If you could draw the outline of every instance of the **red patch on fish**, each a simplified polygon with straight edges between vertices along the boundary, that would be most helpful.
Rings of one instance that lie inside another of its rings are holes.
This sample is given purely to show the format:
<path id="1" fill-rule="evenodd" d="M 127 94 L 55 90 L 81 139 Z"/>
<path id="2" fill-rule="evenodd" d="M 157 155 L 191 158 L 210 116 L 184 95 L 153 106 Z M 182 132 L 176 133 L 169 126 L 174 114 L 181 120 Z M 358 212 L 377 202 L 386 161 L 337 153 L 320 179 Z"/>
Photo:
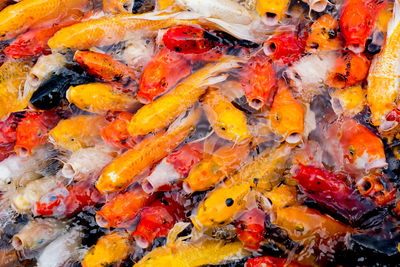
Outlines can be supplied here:
<path id="1" fill-rule="evenodd" d="M 137 96 L 138 100 L 144 104 L 147 104 L 151 102 L 157 97 L 168 91 L 179 81 L 190 74 L 191 72 L 189 61 L 179 54 L 169 50 L 170 49 L 163 48 L 154 56 L 146 66 L 143 72 L 140 80 L 139 89 Z"/>
<path id="2" fill-rule="evenodd" d="M 181 177 L 186 177 L 193 166 L 202 160 L 203 156 L 203 143 L 192 143 L 186 145 L 167 156 L 166 161 L 172 164 L 177 172 L 183 176 Z"/>
<path id="3" fill-rule="evenodd" d="M 266 217 L 264 212 L 257 208 L 255 208 L 249 211 L 248 211 L 239 218 L 235 225 L 239 240 L 241 240 L 245 247 L 257 250 L 260 246 L 261 241 L 264 240 L 264 235 L 266 230 L 265 227 L 265 221 Z"/>
<path id="4" fill-rule="evenodd" d="M 104 127 L 101 132 L 101 135 L 104 141 L 105 142 L 112 145 L 122 149 L 129 149 L 134 147 L 138 142 L 140 138 L 138 137 L 134 137 L 130 136 L 129 131 L 128 133 L 127 127 L 133 115 L 127 112 L 120 112 L 114 120 Z"/>

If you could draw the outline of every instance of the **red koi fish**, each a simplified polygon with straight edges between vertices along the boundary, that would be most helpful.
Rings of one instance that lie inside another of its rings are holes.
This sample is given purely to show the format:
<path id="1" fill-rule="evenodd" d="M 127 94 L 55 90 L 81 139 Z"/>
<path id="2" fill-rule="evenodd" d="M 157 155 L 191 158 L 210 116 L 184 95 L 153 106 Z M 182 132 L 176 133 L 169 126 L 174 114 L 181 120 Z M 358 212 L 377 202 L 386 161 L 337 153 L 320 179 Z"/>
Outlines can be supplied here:
<path id="1" fill-rule="evenodd" d="M 191 73 L 189 62 L 179 54 L 169 50 L 170 49 L 163 48 L 154 56 L 146 66 L 141 76 L 137 98 L 141 103 L 146 104 L 150 103 L 157 97 L 170 90 L 177 82 Z"/>
<path id="2" fill-rule="evenodd" d="M 208 61 L 217 61 L 226 51 L 226 45 L 222 43 L 222 40 L 211 32 L 198 27 L 190 26 L 179 26 L 168 29 L 163 36 L 163 42 L 166 47 L 172 51 L 184 54 L 185 57 L 191 60 Z"/>
<path id="3" fill-rule="evenodd" d="M 67 187 L 63 184 L 61 184 L 56 188 L 52 190 L 41 198 L 33 207 L 33 214 L 36 216 L 41 215 L 45 216 L 66 217 L 71 217 L 88 207 L 95 205 L 104 201 L 104 197 L 98 191 L 94 186 L 92 181 L 84 180 Z"/>
<path id="4" fill-rule="evenodd" d="M 131 92 L 135 93 L 137 91 L 137 87 L 138 81 L 134 72 L 128 66 L 109 55 L 95 52 L 87 51 L 77 51 L 74 56 L 74 60 L 79 63 L 82 68 L 89 74 L 101 79 L 106 82 L 113 84 L 115 88 L 119 89 L 127 93 Z"/>
<path id="5" fill-rule="evenodd" d="M 336 158 L 338 165 L 343 165 L 345 170 L 350 173 L 382 168 L 387 166 L 386 158 L 383 145 L 381 139 L 373 133 L 366 127 L 355 120 L 350 118 L 345 118 L 345 119 L 337 121 L 328 127 L 327 136 L 327 143 L 331 148 L 332 155 Z"/>
<path id="6" fill-rule="evenodd" d="M 96 220 L 98 225 L 105 228 L 116 227 L 121 228 L 128 227 L 135 221 L 139 211 L 143 208 L 148 205 L 154 200 L 155 196 L 154 194 L 149 195 L 143 191 L 141 187 L 135 187 L 135 188 L 126 192 L 122 193 L 116 195 L 105 203 L 101 210 L 96 213 Z"/>
<path id="7" fill-rule="evenodd" d="M 49 27 L 32 30 L 28 32 L 21 35 L 8 46 L 4 50 L 5 55 L 10 59 L 16 59 L 28 57 L 36 57 L 42 55 L 42 54 L 46 55 L 51 53 L 51 51 L 47 44 L 48 40 L 60 29 L 71 25 L 76 23 L 77 21 L 68 22 Z"/>
<path id="8" fill-rule="evenodd" d="M 266 217 L 264 212 L 258 208 L 255 208 L 249 211 L 248 211 L 239 218 L 235 225 L 239 240 L 240 239 L 245 247 L 256 250 L 260 247 L 260 243 L 264 240 L 264 235 L 266 230 L 265 227 L 265 221 Z"/>
<path id="9" fill-rule="evenodd" d="M 289 263 L 284 259 L 268 256 L 263 256 L 261 257 L 251 258 L 246 261 L 245 267 L 285 267 L 283 266 L 290 267 L 300 267 L 305 265 L 301 265 L 294 263 Z"/>
<path id="10" fill-rule="evenodd" d="M 248 102 L 251 107 L 258 110 L 259 109 L 266 104 L 269 105 L 271 104 L 277 87 L 276 85 L 277 83 L 274 70 L 272 66 L 268 57 L 262 53 L 260 53 L 255 56 L 251 57 L 243 69 L 241 77 L 241 84 Z"/>
<path id="11" fill-rule="evenodd" d="M 359 221 L 362 217 L 364 215 L 374 209 L 375 207 L 369 203 L 361 201 L 361 196 L 356 191 L 352 189 L 343 181 L 341 176 L 330 171 L 312 166 L 308 166 L 300 165 L 300 168 L 297 173 L 293 178 L 299 181 L 299 185 L 308 196 L 322 206 L 346 219 L 352 223 Z"/>
<path id="12" fill-rule="evenodd" d="M 357 187 L 360 193 L 365 196 L 373 200 L 376 204 L 380 206 L 384 206 L 392 202 L 396 198 L 396 194 L 397 190 L 390 182 L 387 177 L 383 174 L 372 174 L 369 176 L 364 177 L 357 182 Z"/>
<path id="13" fill-rule="evenodd" d="M 2 121 L 0 121 L 0 161 L 1 161 L 8 157 L 14 150 L 14 146 L 17 139 L 17 132 L 16 134 L 17 127 L 19 123 L 24 116 L 24 112 L 19 112 L 17 113 L 12 113 L 6 120 Z"/>
<path id="14" fill-rule="evenodd" d="M 346 47 L 355 52 L 356 53 L 360 53 L 364 50 L 366 41 L 373 31 L 380 12 L 387 5 L 387 0 L 347 0 L 343 6 L 340 17 L 339 22 L 340 29 L 343 36 L 346 42 Z"/>
<path id="15" fill-rule="evenodd" d="M 47 141 L 48 136 L 48 132 L 57 125 L 61 118 L 55 111 L 46 111 L 42 112 L 27 112 L 25 116 L 18 125 L 16 132 L 16 142 L 14 150 L 18 155 L 23 156 L 29 156 L 33 149 L 43 144 Z"/>
<path id="16" fill-rule="evenodd" d="M 263 47 L 264 53 L 272 59 L 275 64 L 286 66 L 298 60 L 304 54 L 308 35 L 306 33 L 288 32 L 283 32 L 272 36 L 269 40 L 265 42 Z"/>
<path id="17" fill-rule="evenodd" d="M 182 205 L 178 203 L 178 201 L 170 197 L 164 197 L 159 200 L 157 200 L 147 207 L 143 208 L 140 214 L 140 220 L 135 232 L 132 235 L 136 242 L 139 247 L 146 248 L 150 245 L 153 240 L 159 237 L 164 237 L 168 235 L 169 230 L 173 227 L 175 223 L 182 220 L 185 216 L 185 214 Z"/>
<path id="18" fill-rule="evenodd" d="M 102 129 L 101 133 L 102 139 L 103 137 L 104 142 L 122 149 L 130 149 L 134 147 L 138 142 L 137 138 L 132 137 L 128 132 L 127 127 L 133 115 L 127 112 L 122 112 L 117 115 L 116 119 L 111 122 Z"/>
<path id="19" fill-rule="evenodd" d="M 329 77 L 327 82 L 329 86 L 337 88 L 343 88 L 351 86 L 357 83 L 363 81 L 367 77 L 370 65 L 370 61 L 362 54 L 356 54 L 350 51 L 346 51 L 341 54 L 336 60 L 334 66 L 333 71 Z"/>
<path id="20" fill-rule="evenodd" d="M 145 192 L 150 193 L 157 191 L 170 191 L 173 187 L 178 182 L 187 176 L 192 167 L 203 159 L 203 145 L 200 143 L 190 143 L 174 151 L 170 154 L 155 167 L 150 175 L 144 179 L 142 183 L 142 187 Z"/>

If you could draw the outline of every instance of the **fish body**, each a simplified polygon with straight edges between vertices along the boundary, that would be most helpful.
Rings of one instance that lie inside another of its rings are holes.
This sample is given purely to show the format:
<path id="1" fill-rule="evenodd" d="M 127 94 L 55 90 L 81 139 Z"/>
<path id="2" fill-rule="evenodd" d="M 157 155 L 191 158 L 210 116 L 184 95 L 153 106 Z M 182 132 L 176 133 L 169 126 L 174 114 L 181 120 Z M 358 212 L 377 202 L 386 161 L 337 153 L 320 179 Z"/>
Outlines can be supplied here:
<path id="1" fill-rule="evenodd" d="M 58 147 L 71 151 L 75 151 L 83 147 L 90 147 L 102 142 L 100 134 L 101 129 L 106 125 L 105 119 L 101 116 L 79 115 L 74 117 L 60 121 L 49 133 L 50 140 Z"/>
<path id="2" fill-rule="evenodd" d="M 132 136 L 141 135 L 146 135 L 150 133 L 154 133 L 166 127 L 171 123 L 181 114 L 196 103 L 199 97 L 205 93 L 208 85 L 216 82 L 216 80 L 221 81 L 227 77 L 212 79 L 214 77 L 233 68 L 237 68 L 240 59 L 234 58 L 225 58 L 215 64 L 208 64 L 182 81 L 173 89 L 153 102 L 142 107 L 132 118 L 128 127 L 128 131 Z"/>
<path id="3" fill-rule="evenodd" d="M 274 98 L 272 106 L 269 115 L 269 120 L 272 131 L 281 136 L 289 143 L 296 143 L 301 142 L 304 131 L 304 124 L 305 112 L 303 107 L 301 103 L 294 98 L 290 90 L 283 81 L 278 81 L 279 88 Z"/>
<path id="4" fill-rule="evenodd" d="M 385 0 L 368 0 L 364 1 L 356 0 L 346 0 L 342 8 L 340 17 L 339 22 L 341 32 L 346 42 L 346 47 L 347 47 L 357 53 L 363 52 L 367 38 L 371 35 L 374 28 L 380 12 L 385 6 L 388 2 Z"/>
<path id="5" fill-rule="evenodd" d="M 0 68 L 0 119 L 7 117 L 10 113 L 20 111 L 24 109 L 28 105 L 29 101 L 31 95 L 25 95 L 22 89 L 29 71 L 32 65 L 32 63 L 25 61 L 6 61 Z"/>
<path id="6" fill-rule="evenodd" d="M 222 138 L 226 139 L 235 143 L 239 143 L 246 142 L 251 138 L 247 125 L 247 121 L 245 115 L 230 102 L 226 98 L 221 92 L 217 89 L 210 88 L 206 94 L 203 99 L 203 109 L 212 127 L 218 136 Z"/>
<path id="7" fill-rule="evenodd" d="M 120 112 L 114 120 L 106 125 L 101 131 L 101 136 L 105 143 L 109 144 L 116 147 L 123 149 L 130 149 L 134 147 L 137 143 L 137 139 L 131 137 L 127 129 L 129 122 L 133 115 L 127 112 Z"/>
<path id="8" fill-rule="evenodd" d="M 358 170 L 367 172 L 373 169 L 378 169 L 387 166 L 386 158 L 383 145 L 381 139 L 360 123 L 353 119 L 346 118 L 341 121 L 340 120 L 331 125 L 328 129 L 327 136 L 329 140 L 327 143 L 332 150 L 332 154 L 336 159 L 339 166 L 343 164 L 346 171 L 353 172 Z"/>
<path id="9" fill-rule="evenodd" d="M 140 186 L 126 192 L 117 194 L 112 198 L 108 200 L 100 210 L 96 214 L 96 219 L 97 223 L 100 227 L 104 227 L 108 228 L 113 227 L 128 227 L 135 221 L 136 217 L 141 209 L 150 204 L 155 198 L 154 194 L 150 195 L 144 192 Z"/>
<path id="10" fill-rule="evenodd" d="M 60 218 L 63 217 L 71 217 L 88 207 L 95 205 L 103 201 L 103 197 L 95 188 L 90 181 L 81 181 L 67 187 L 61 184 L 42 197 L 35 204 L 32 210 L 35 215 L 52 216 Z"/>
<path id="11" fill-rule="evenodd" d="M 332 107 L 337 115 L 341 115 L 342 114 L 347 117 L 352 117 L 357 114 L 361 112 L 366 104 L 366 91 L 360 86 L 356 85 L 345 89 L 337 89 L 331 93 L 330 92 L 331 98 Z"/>
<path id="12" fill-rule="evenodd" d="M 360 195 L 357 195 L 355 191 L 350 188 L 340 177 L 329 171 L 311 166 L 301 166 L 301 167 L 297 174 L 293 178 L 299 181 L 300 187 L 305 191 L 307 195 L 321 205 L 322 205 L 333 212 L 339 214 L 351 222 L 356 222 L 364 215 L 373 209 L 374 209 L 374 206 L 361 201 Z"/>
<path id="13" fill-rule="evenodd" d="M 125 93 L 120 92 L 111 85 L 102 83 L 89 83 L 70 87 L 67 92 L 66 95 L 67 100 L 81 109 L 93 113 L 105 115 L 108 112 L 129 111 L 135 109 L 138 103 L 136 99 L 130 95 Z"/>
<path id="14" fill-rule="evenodd" d="M 230 144 L 217 149 L 210 157 L 206 157 L 191 169 L 186 179 L 184 179 L 183 188 L 187 194 L 199 191 L 204 191 L 209 190 L 235 170 L 238 169 L 243 160 L 247 158 L 251 147 L 247 144 L 237 145 L 233 146 Z"/>
<path id="15" fill-rule="evenodd" d="M 188 61 L 180 55 L 163 47 L 149 62 L 144 69 L 140 79 L 139 90 L 137 96 L 141 103 L 146 104 L 153 102 L 154 99 L 167 92 L 178 82 L 182 79 L 191 74 L 190 66 Z"/>
<path id="16" fill-rule="evenodd" d="M 241 258 L 248 254 L 243 248 L 242 243 L 238 241 L 230 242 L 226 242 L 221 240 L 211 239 L 203 239 L 195 242 L 178 242 L 174 244 L 164 246 L 153 249 L 150 253 L 146 254 L 139 262 L 134 265 L 135 267 L 152 266 L 165 266 L 178 267 L 185 266 L 189 267 L 202 266 L 208 264 L 214 264 L 224 263 L 228 261 L 232 261 L 236 259 Z"/>
<path id="17" fill-rule="evenodd" d="M 108 193 L 123 190 L 140 177 L 137 175 L 148 169 L 154 164 L 166 156 L 185 139 L 188 134 L 193 131 L 199 117 L 199 111 L 196 110 L 191 112 L 183 122 L 179 120 L 175 123 L 182 123 L 175 129 L 171 129 L 166 132 L 161 132 L 151 137 L 145 139 L 134 147 L 115 159 L 108 165 L 105 167 L 96 184 L 97 189 L 103 193 Z"/>
<path id="18" fill-rule="evenodd" d="M 127 66 L 123 63 L 115 59 L 111 56 L 107 54 L 100 53 L 88 51 L 77 51 L 74 56 L 74 60 L 80 64 L 81 66 L 87 73 L 103 80 L 104 82 L 113 84 L 115 88 L 117 88 L 127 93 L 127 92 L 136 93 L 137 89 L 137 79 L 135 73 Z"/>
<path id="19" fill-rule="evenodd" d="M 342 52 L 342 53 L 336 60 L 331 74 L 329 77 L 327 82 L 329 86 L 337 88 L 343 88 L 354 85 L 359 82 L 363 81 L 367 76 L 370 65 L 370 61 L 362 54 L 356 54 L 350 51 Z"/>
<path id="20" fill-rule="evenodd" d="M 264 240 L 265 230 L 266 232 L 265 225 L 265 221 L 266 217 L 265 213 L 261 210 L 257 208 L 252 208 L 254 209 L 248 211 L 241 216 L 237 221 L 235 225 L 239 240 L 243 243 L 244 247 L 251 249 L 257 250 L 260 246 L 261 241 Z"/>
<path id="21" fill-rule="evenodd" d="M 342 41 L 338 32 L 338 21 L 334 18 L 328 14 L 324 14 L 324 15 L 320 17 L 315 21 L 313 23 L 310 27 L 310 32 L 307 38 L 306 45 L 306 51 L 314 53 L 320 51 L 328 51 L 339 50 L 342 46 Z"/>
<path id="22" fill-rule="evenodd" d="M 84 13 L 90 8 L 91 2 L 88 0 L 74 0 L 70 1 L 64 0 L 24 0 L 3 9 L 0 13 L 0 21 L 2 21 L 0 28 L 0 40 L 6 40 L 11 39 L 28 30 L 36 27 L 52 25 L 72 16 L 82 17 Z"/>
<path id="23" fill-rule="evenodd" d="M 174 226 L 176 222 L 182 220 L 184 217 L 184 213 L 182 205 L 175 200 L 171 198 L 167 198 L 163 197 L 161 200 L 157 200 L 147 207 L 143 208 L 140 214 L 140 220 L 138 225 L 135 231 L 132 235 L 136 241 L 136 244 L 143 248 L 145 248 L 149 246 L 155 238 L 162 237 L 166 237 L 170 229 Z"/>
<path id="24" fill-rule="evenodd" d="M 285 66 L 290 64 L 296 61 L 301 58 L 305 51 L 306 42 L 308 33 L 304 32 L 278 32 L 264 43 L 264 53 L 272 59 L 274 63 Z"/>
<path id="25" fill-rule="evenodd" d="M 130 249 L 129 234 L 125 231 L 114 231 L 101 237 L 100 237 L 96 244 L 87 252 L 82 262 L 82 267 L 92 267 L 109 265 L 115 263 L 117 263 L 123 260 L 128 256 Z"/>
<path id="26" fill-rule="evenodd" d="M 56 112 L 52 111 L 46 111 L 42 112 L 26 112 L 24 117 L 18 125 L 16 132 L 16 142 L 14 150 L 19 156 L 25 157 L 31 155 L 32 151 L 37 147 L 44 144 L 47 140 L 48 136 L 48 132 L 57 125 L 61 118 Z"/>
<path id="27" fill-rule="evenodd" d="M 42 55 L 42 54 L 47 55 L 51 53 L 51 51 L 47 44 L 48 40 L 59 30 L 64 27 L 65 27 L 73 24 L 77 22 L 67 22 L 48 27 L 32 30 L 17 37 L 9 46 L 4 49 L 4 52 L 9 59 L 16 59 L 30 57 L 36 57 Z"/>
<path id="28" fill-rule="evenodd" d="M 241 77 L 241 83 L 246 97 L 249 104 L 252 108 L 259 109 L 265 105 L 270 105 L 274 94 L 276 89 L 276 82 L 275 72 L 270 62 L 268 57 L 262 53 L 260 53 L 255 56 L 251 57 L 243 69 Z"/>

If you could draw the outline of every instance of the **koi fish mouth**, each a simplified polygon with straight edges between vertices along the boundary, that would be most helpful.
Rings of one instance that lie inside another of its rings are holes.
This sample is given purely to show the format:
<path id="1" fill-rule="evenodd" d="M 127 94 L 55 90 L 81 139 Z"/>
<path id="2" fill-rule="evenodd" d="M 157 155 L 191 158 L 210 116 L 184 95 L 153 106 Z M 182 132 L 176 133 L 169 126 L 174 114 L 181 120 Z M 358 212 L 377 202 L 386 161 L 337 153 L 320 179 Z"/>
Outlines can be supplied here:
<path id="1" fill-rule="evenodd" d="M 388 164 L 385 159 L 381 159 L 383 158 L 379 159 L 373 160 L 367 163 L 366 170 L 368 171 L 374 169 L 378 169 L 383 168 L 388 166 Z"/>

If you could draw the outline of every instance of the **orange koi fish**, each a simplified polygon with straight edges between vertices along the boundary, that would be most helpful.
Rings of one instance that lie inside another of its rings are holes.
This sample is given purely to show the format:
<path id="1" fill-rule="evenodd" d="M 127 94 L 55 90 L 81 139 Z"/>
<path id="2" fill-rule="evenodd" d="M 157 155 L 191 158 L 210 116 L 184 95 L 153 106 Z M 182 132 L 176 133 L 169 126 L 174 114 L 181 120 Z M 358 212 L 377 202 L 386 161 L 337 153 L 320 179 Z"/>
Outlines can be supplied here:
<path id="1" fill-rule="evenodd" d="M 129 122 L 133 115 L 127 112 L 122 112 L 118 114 L 117 118 L 105 126 L 101 131 L 101 135 L 105 143 L 107 143 L 122 149 L 129 149 L 133 148 L 136 144 L 138 140 L 130 136 L 127 127 Z"/>
<path id="2" fill-rule="evenodd" d="M 248 102 L 251 107 L 258 110 L 259 109 L 266 104 L 268 105 L 272 102 L 272 98 L 275 92 L 276 86 L 276 81 L 275 72 L 268 58 L 264 53 L 260 53 L 255 56 L 251 57 L 243 69 L 241 77 L 241 83 Z"/>
<path id="3" fill-rule="evenodd" d="M 377 205 L 382 206 L 390 204 L 396 197 L 397 189 L 393 186 L 385 175 L 380 173 L 376 173 L 362 178 L 357 182 L 357 187 L 359 192 L 363 195 L 373 200 Z"/>
<path id="4" fill-rule="evenodd" d="M 138 100 L 143 104 L 147 104 L 154 101 L 153 100 L 157 97 L 168 91 L 179 81 L 191 73 L 190 63 L 179 54 L 172 51 L 166 48 L 162 48 L 150 61 L 146 66 L 140 79 L 139 90 L 137 96 Z"/>
<path id="5" fill-rule="evenodd" d="M 370 65 L 370 61 L 362 54 L 356 54 L 350 51 L 343 52 L 336 60 L 333 71 L 329 77 L 327 82 L 329 86 L 339 88 L 344 88 L 355 84 L 364 80 L 367 76 Z"/>
<path id="6" fill-rule="evenodd" d="M 366 41 L 371 34 L 374 28 L 380 12 L 387 4 L 387 0 L 347 0 L 344 5 L 342 9 L 341 14 L 339 21 L 340 27 L 341 32 L 346 42 L 346 46 L 348 48 L 356 53 L 360 53 L 364 50 Z"/>
<path id="7" fill-rule="evenodd" d="M 96 218 L 97 224 L 101 227 L 109 228 L 112 227 L 117 227 L 121 228 L 128 227 L 133 223 L 139 210 L 150 204 L 155 197 L 154 193 L 150 195 L 144 192 L 140 186 L 138 186 L 133 189 L 123 193 L 118 194 L 106 202 L 102 208 L 96 214 Z"/>
<path id="8" fill-rule="evenodd" d="M 24 0 L 6 7 L 0 13 L 0 21 L 2 21 L 0 28 L 0 40 L 6 40 L 11 39 L 28 30 L 37 27 L 43 27 L 55 24 L 67 18 L 74 17 L 83 17 L 84 13 L 91 8 L 91 0 Z"/>
<path id="9" fill-rule="evenodd" d="M 338 21 L 334 18 L 328 14 L 324 14 L 324 15 L 320 17 L 315 21 L 313 23 L 310 27 L 310 32 L 307 39 L 306 44 L 306 51 L 314 53 L 320 51 L 328 51 L 339 50 L 342 46 L 342 41 L 340 36 L 338 33 Z"/>
<path id="10" fill-rule="evenodd" d="M 114 87 L 119 89 L 125 92 L 130 92 L 135 93 L 137 90 L 137 86 L 138 82 L 136 76 L 132 70 L 122 62 L 116 60 L 111 56 L 107 54 L 98 53 L 89 51 L 77 51 L 74 56 L 74 60 L 80 64 L 83 69 L 89 74 L 95 76 L 108 83 L 112 83 Z"/>
<path id="11" fill-rule="evenodd" d="M 103 194 L 122 190 L 128 187 L 130 184 L 138 179 L 138 175 L 166 156 L 185 139 L 188 134 L 193 131 L 196 124 L 200 116 L 200 111 L 197 109 L 191 111 L 189 115 L 183 120 L 179 119 L 175 123 L 182 123 L 179 125 L 172 125 L 167 132 L 161 132 L 144 140 L 113 161 L 107 166 L 105 167 L 96 184 L 97 189 Z"/>
<path id="12" fill-rule="evenodd" d="M 61 118 L 56 112 L 52 111 L 45 111 L 43 112 L 29 112 L 25 113 L 25 116 L 17 126 L 16 135 L 17 136 L 15 145 L 14 150 L 19 156 L 29 156 L 34 149 L 39 146 L 43 144 L 47 141 L 48 135 L 48 131 L 55 127 Z"/>
<path id="13" fill-rule="evenodd" d="M 383 144 L 380 138 L 373 133 L 367 128 L 355 120 L 349 118 L 345 118 L 342 120 L 337 121 L 328 128 L 327 137 L 333 154 L 336 158 L 339 164 L 343 164 L 346 170 L 350 171 L 363 170 L 369 171 L 373 169 L 382 168 L 388 165 L 387 164 Z"/>
<path id="14" fill-rule="evenodd" d="M 304 120 L 305 112 L 303 107 L 301 103 L 296 100 L 293 96 L 290 90 L 286 85 L 284 81 L 280 80 L 278 83 L 279 88 L 274 98 L 272 106 L 269 114 L 269 118 L 270 124 L 272 131 L 281 136 L 289 143 L 294 144 L 300 142 L 302 139 L 304 128 Z"/>
<path id="15" fill-rule="evenodd" d="M 103 9 L 104 13 L 118 14 L 119 13 L 132 13 L 132 9 L 135 1 L 133 0 L 103 0 Z"/>

